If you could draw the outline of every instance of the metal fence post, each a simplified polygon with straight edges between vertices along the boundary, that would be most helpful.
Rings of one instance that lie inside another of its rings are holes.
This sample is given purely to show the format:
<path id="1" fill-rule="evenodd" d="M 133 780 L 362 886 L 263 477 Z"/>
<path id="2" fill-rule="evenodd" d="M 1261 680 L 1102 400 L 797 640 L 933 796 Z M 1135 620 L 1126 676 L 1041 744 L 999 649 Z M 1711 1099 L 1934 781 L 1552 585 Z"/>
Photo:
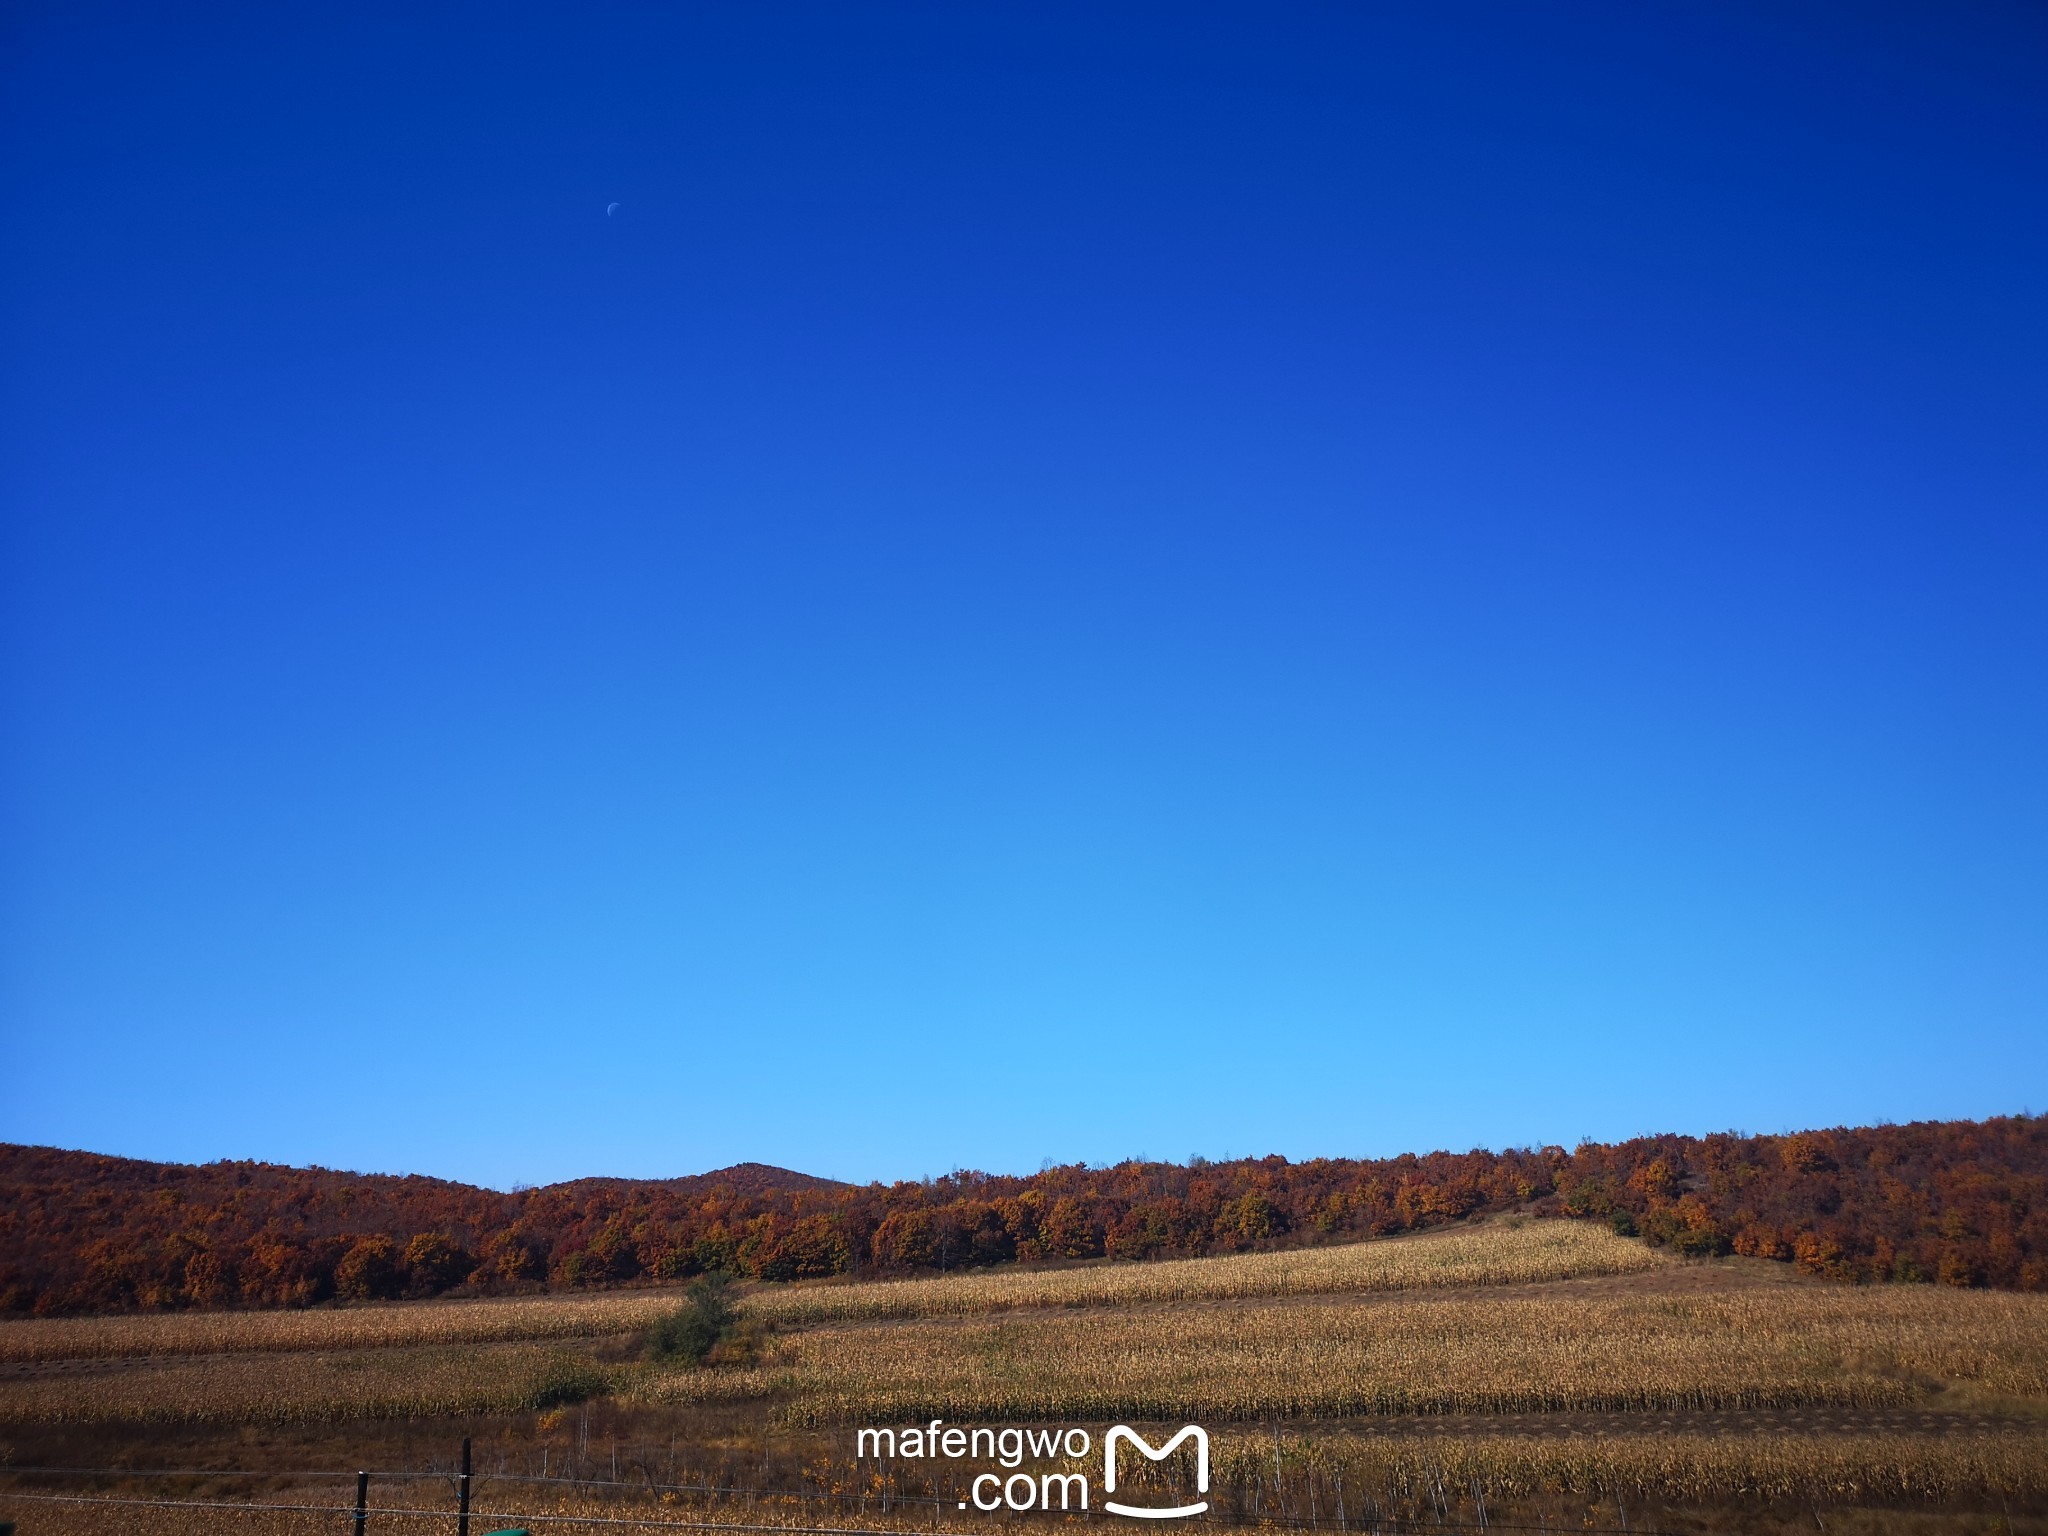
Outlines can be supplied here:
<path id="1" fill-rule="evenodd" d="M 471 1491 L 471 1438 L 465 1437 L 462 1442 L 461 1463 L 458 1497 L 458 1536 L 469 1536 L 469 1518 Z"/>
<path id="2" fill-rule="evenodd" d="M 366 1524 L 368 1474 L 366 1470 L 357 1473 L 356 1500 L 353 1518 L 353 1527 L 355 1536 L 363 1536 Z"/>

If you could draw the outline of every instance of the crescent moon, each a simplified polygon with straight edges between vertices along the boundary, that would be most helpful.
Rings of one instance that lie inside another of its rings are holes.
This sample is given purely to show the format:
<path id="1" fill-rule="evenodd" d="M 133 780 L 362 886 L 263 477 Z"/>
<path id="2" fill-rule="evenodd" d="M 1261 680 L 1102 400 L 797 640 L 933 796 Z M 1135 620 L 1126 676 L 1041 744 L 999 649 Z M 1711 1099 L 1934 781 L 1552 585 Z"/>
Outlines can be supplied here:
<path id="1" fill-rule="evenodd" d="M 621 205 L 617 202 L 612 202 L 607 205 L 606 212 L 608 217 Z"/>

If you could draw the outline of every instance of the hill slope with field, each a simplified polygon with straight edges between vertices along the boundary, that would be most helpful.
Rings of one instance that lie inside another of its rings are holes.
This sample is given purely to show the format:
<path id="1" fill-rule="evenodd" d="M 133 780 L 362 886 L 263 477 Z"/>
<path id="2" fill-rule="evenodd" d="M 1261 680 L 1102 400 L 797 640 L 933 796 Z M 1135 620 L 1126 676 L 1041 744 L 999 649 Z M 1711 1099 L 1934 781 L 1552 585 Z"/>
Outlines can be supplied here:
<path id="1" fill-rule="evenodd" d="M 685 1299 L 681 1289 L 407 1302 L 294 1312 L 164 1314 L 0 1322 L 0 1510 L 50 1530 L 85 1530 L 54 1497 L 193 1498 L 192 1486 L 146 1468 L 207 1467 L 211 1497 L 245 1509 L 235 1528 L 265 1532 L 261 1502 L 332 1503 L 346 1482 L 295 1482 L 278 1468 L 414 1467 L 426 1448 L 477 1438 L 485 1507 L 512 1518 L 633 1517 L 844 1529 L 953 1530 L 973 1467 L 925 1457 L 856 1457 L 856 1427 L 927 1424 L 1207 1424 L 1219 1518 L 1298 1528 L 1431 1519 L 1673 1529 L 1836 1529 L 1836 1510 L 1855 1507 L 1863 1530 L 1933 1513 L 2048 1511 L 2048 1296 L 1936 1287 L 1843 1286 L 1752 1257 L 1688 1258 L 1594 1224 L 1509 1216 L 1395 1239 L 1145 1265 L 1017 1268 L 921 1279 L 742 1284 L 725 1340 L 698 1366 L 651 1357 L 654 1326 Z M 446 1497 L 416 1471 L 386 1501 Z M 108 1468 L 89 1477 L 33 1468 Z"/>

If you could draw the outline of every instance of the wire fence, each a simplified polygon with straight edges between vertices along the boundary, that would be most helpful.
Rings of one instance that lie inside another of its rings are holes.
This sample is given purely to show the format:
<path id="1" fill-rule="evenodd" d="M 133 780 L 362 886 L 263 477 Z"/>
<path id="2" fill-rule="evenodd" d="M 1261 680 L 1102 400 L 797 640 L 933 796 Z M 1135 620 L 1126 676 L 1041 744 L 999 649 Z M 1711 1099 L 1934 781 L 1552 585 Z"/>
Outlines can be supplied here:
<path id="1" fill-rule="evenodd" d="M 664 1513 L 611 1514 L 588 1511 L 495 1509 L 469 1505 L 468 1520 L 486 1528 L 494 1521 L 527 1528 L 588 1526 L 631 1529 L 777 1533 L 781 1536 L 981 1536 L 988 1536 L 985 1524 L 950 1531 L 939 1523 L 945 1505 L 958 1502 L 941 1496 L 904 1495 L 892 1501 L 898 1505 L 932 1509 L 932 1523 L 841 1526 L 786 1522 L 711 1520 Z M 445 1506 L 375 1505 L 48 1492 L 3 1488 L 0 1500 L 72 1506 L 325 1516 L 363 1530 L 365 1522 L 431 1520 L 451 1527 L 462 1514 Z M 457 1475 L 439 1471 L 338 1472 L 329 1470 L 235 1469 L 93 1468 L 0 1465 L 0 1477 L 44 1476 L 120 1480 L 250 1480 L 280 1482 L 357 1481 L 457 1484 Z M 1463 1520 L 1438 1513 L 1427 1519 L 1380 1514 L 1349 1521 L 1270 1515 L 1243 1520 L 1211 1513 L 1174 1522 L 1213 1529 L 1220 1526 L 1294 1530 L 1344 1530 L 1366 1536 L 1393 1536 L 1412 1531 L 1556 1532 L 1560 1527 L 1489 1519 Z M 558 1488 L 611 1497 L 697 1494 L 765 1501 L 799 1499 L 853 1500 L 857 1495 L 815 1490 L 492 1473 L 476 1475 L 475 1482 Z M 1576 1524 L 1570 1528 L 1581 1536 L 1663 1536 L 1641 1525 L 1600 1526 Z M 1095 1511 L 1083 1509 L 1058 1517 L 1068 1521 L 1092 1518 Z"/>

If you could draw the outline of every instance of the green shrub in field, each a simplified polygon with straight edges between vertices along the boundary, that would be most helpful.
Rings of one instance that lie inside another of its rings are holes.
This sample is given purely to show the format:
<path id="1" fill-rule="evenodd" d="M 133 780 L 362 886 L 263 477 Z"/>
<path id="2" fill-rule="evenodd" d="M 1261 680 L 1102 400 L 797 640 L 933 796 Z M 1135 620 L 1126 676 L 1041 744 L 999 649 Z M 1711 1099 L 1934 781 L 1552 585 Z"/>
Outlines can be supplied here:
<path id="1" fill-rule="evenodd" d="M 665 1363 L 701 1364 L 733 1329 L 737 1314 L 728 1293 L 729 1278 L 722 1274 L 709 1274 L 694 1280 L 686 1289 L 682 1306 L 658 1320 L 650 1331 L 648 1353 L 653 1360 Z"/>

